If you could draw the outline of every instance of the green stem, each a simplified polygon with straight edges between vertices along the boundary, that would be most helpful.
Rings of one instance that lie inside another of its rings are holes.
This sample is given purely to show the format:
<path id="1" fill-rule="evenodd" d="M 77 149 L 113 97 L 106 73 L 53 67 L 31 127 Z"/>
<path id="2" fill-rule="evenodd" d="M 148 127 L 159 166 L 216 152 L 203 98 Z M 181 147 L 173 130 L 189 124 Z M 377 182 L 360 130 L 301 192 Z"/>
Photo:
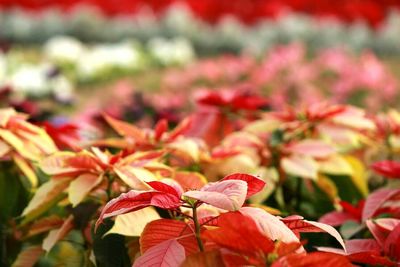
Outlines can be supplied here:
<path id="1" fill-rule="evenodd" d="M 197 210 L 197 206 L 195 203 L 192 208 L 193 212 L 193 219 L 195 226 L 195 235 L 200 251 L 202 252 L 204 251 L 204 247 L 200 236 L 200 227 L 201 227 L 198 221 L 197 217 L 197 213 L 196 208 Z"/>

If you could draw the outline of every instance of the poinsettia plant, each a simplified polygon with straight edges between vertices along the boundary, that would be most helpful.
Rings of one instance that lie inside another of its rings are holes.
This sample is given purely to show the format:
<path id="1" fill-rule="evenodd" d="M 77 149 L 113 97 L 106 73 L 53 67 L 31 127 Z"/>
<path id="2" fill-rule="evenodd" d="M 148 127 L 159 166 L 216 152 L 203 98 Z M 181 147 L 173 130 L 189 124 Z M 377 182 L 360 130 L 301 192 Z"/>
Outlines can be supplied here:
<path id="1" fill-rule="evenodd" d="M 96 224 L 97 228 L 107 218 L 133 212 L 151 206 L 169 210 L 174 216 L 170 219 L 162 219 L 153 221 L 146 225 L 140 237 L 140 248 L 142 255 L 135 260 L 134 266 L 162 266 L 166 264 L 177 266 L 188 264 L 201 264 L 203 260 L 209 258 L 216 261 L 212 264 L 222 264 L 219 266 L 231 266 L 232 264 L 262 266 L 271 261 L 285 256 L 283 251 L 287 250 L 298 253 L 305 253 L 299 238 L 299 232 L 327 232 L 334 236 L 344 248 L 343 240 L 333 227 L 325 224 L 303 220 L 303 217 L 278 218 L 259 208 L 249 207 L 243 207 L 245 200 L 263 189 L 266 183 L 254 176 L 245 174 L 232 174 L 215 183 L 210 183 L 200 189 L 184 191 L 178 183 L 169 181 L 148 182 L 151 190 L 132 190 L 112 200 L 104 207 Z M 202 209 L 204 204 L 210 206 L 207 211 Z M 350 266 L 350 261 L 342 260 Z"/>
<path id="2" fill-rule="evenodd" d="M 217 120 L 201 125 L 201 116 L 188 116 L 172 128 L 166 119 L 161 119 L 151 127 L 144 127 L 103 115 L 112 130 L 93 140 L 78 140 L 74 127 L 58 128 L 46 126 L 48 134 L 41 127 L 30 124 L 24 115 L 4 109 L 1 139 L 2 159 L 24 180 L 27 174 L 16 159 L 21 158 L 35 175 L 38 186 L 31 185 L 21 201 L 23 205 L 16 211 L 7 214 L 6 242 L 20 244 L 8 253 L 15 266 L 55 265 L 71 261 L 76 266 L 108 265 L 113 266 L 165 266 L 310 266 L 314 265 L 347 266 L 355 264 L 396 266 L 399 262 L 398 253 L 399 190 L 395 183 L 398 174 L 396 157 L 394 122 L 390 126 L 391 131 L 382 126 L 388 115 L 378 119 L 361 109 L 345 105 L 316 104 L 297 109 L 291 108 L 281 111 L 264 111 L 265 99 L 256 94 L 213 92 L 208 91 L 197 98 L 205 119 L 215 111 L 228 123 L 229 131 Z M 390 146 L 392 150 L 387 160 L 382 161 L 380 152 Z M 15 188 L 10 186 L 10 193 L 16 193 Z M 374 182 L 382 177 L 383 183 Z"/>

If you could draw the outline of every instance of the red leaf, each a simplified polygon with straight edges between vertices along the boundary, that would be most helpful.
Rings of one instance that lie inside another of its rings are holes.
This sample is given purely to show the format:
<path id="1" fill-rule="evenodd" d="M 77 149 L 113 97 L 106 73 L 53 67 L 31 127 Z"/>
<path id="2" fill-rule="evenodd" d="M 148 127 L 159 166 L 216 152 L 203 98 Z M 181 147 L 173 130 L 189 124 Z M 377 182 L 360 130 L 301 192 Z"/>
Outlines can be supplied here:
<path id="1" fill-rule="evenodd" d="M 192 124 L 192 119 L 191 117 L 187 117 L 180 123 L 170 132 L 168 136 L 167 141 L 172 141 L 176 139 L 178 137 L 185 134 L 188 131 Z"/>
<path id="2" fill-rule="evenodd" d="M 325 103 L 316 103 L 318 104 L 314 104 L 307 108 L 306 112 L 307 116 L 310 120 L 322 120 L 336 115 L 343 112 L 346 108 L 345 106 L 335 105 L 329 105 Z"/>
<path id="3" fill-rule="evenodd" d="M 222 258 L 224 265 L 221 266 L 234 267 L 252 266 L 256 266 L 254 264 L 250 264 L 249 260 L 244 257 L 246 256 L 235 253 L 231 253 L 230 251 L 226 251 L 226 249 L 223 254 L 222 252 Z M 265 266 L 259 262 L 258 266 Z"/>
<path id="4" fill-rule="evenodd" d="M 75 156 L 69 157 L 64 160 L 64 164 L 68 167 L 71 167 L 80 170 L 90 171 L 97 170 L 101 170 L 100 167 L 101 162 L 92 156 L 91 154 L 82 152 L 83 153 L 80 153 Z"/>
<path id="5" fill-rule="evenodd" d="M 364 252 L 354 253 L 352 254 L 347 256 L 348 259 L 353 262 L 366 264 L 374 266 L 397 266 L 397 264 L 382 256 L 381 256 L 379 252 L 373 251 L 366 251 L 368 252 Z"/>
<path id="6" fill-rule="evenodd" d="M 135 211 L 149 206 L 154 206 L 159 207 L 165 209 L 174 209 L 179 207 L 181 203 L 180 198 L 173 194 L 157 191 L 142 191 L 132 190 L 127 193 L 120 194 L 120 196 L 109 201 L 103 209 L 97 222 L 96 223 L 96 228 L 106 218 Z"/>
<path id="7" fill-rule="evenodd" d="M 181 221 L 174 220 L 168 219 L 160 219 L 151 222 L 145 227 L 140 238 L 141 252 L 144 253 L 151 248 L 162 242 L 173 239 L 178 241 L 184 248 L 186 252 L 186 256 L 191 254 L 199 251 L 199 250 L 192 226 L 188 224 Z"/>
<path id="8" fill-rule="evenodd" d="M 296 252 L 297 251 L 301 248 L 302 244 L 298 242 L 293 242 L 289 243 L 279 242 L 276 246 L 276 253 L 277 253 L 279 257 L 285 256 Z"/>
<path id="9" fill-rule="evenodd" d="M 151 248 L 145 253 L 137 259 L 133 265 L 133 267 L 158 267 L 177 266 L 181 265 L 185 259 L 185 251 L 182 245 L 172 238 L 171 240 L 167 240 Z"/>
<path id="10" fill-rule="evenodd" d="M 248 198 L 257 193 L 263 189 L 266 183 L 264 181 L 260 179 L 255 176 L 246 174 L 239 173 L 235 173 L 224 177 L 221 181 L 228 180 L 241 180 L 246 182 L 247 184 L 247 193 L 246 198 Z"/>
<path id="11" fill-rule="evenodd" d="M 173 179 L 179 183 L 185 191 L 192 190 L 200 190 L 207 182 L 206 178 L 201 174 L 196 172 L 178 171 L 176 171 L 174 177 L 173 175 Z"/>
<path id="12" fill-rule="evenodd" d="M 246 96 L 236 97 L 232 102 L 233 109 L 254 110 L 256 110 L 267 107 L 269 103 L 268 99 L 267 99 L 263 97 L 254 95 L 255 96 Z"/>
<path id="13" fill-rule="evenodd" d="M 350 214 L 348 215 L 352 215 L 357 221 L 361 221 L 362 213 L 363 210 L 365 205 L 365 200 L 360 200 L 357 204 L 356 206 L 352 205 L 352 204 L 345 201 L 340 201 L 339 203 L 343 209 L 344 212 Z"/>
<path id="14" fill-rule="evenodd" d="M 130 137 L 136 140 L 137 141 L 142 141 L 145 137 L 143 132 L 138 128 L 135 126 L 130 124 L 113 118 L 105 114 L 103 115 L 108 124 L 120 135 L 126 137 Z"/>
<path id="15" fill-rule="evenodd" d="M 228 117 L 223 113 L 216 110 L 202 110 L 204 111 L 199 111 L 191 116 L 192 121 L 191 126 L 185 133 L 186 136 L 201 138 L 211 147 L 215 146 L 220 143 L 221 140 L 230 133 L 234 131 L 234 127 L 232 123 Z"/>
<path id="16" fill-rule="evenodd" d="M 392 161 L 388 160 L 384 160 L 384 161 L 375 162 L 371 167 L 375 172 L 388 178 L 400 178 L 400 162 Z"/>
<path id="17" fill-rule="evenodd" d="M 214 242 L 221 247 L 229 249 L 237 252 L 244 253 L 250 256 L 254 256 L 259 255 L 259 252 L 268 253 L 274 250 L 274 242 L 261 233 L 253 220 L 237 212 L 238 213 L 227 213 L 223 214 L 219 217 L 218 224 L 219 228 L 214 230 L 205 230 L 202 235 L 205 240 Z"/>
<path id="18" fill-rule="evenodd" d="M 400 224 L 398 224 L 388 236 L 384 244 L 383 248 L 385 255 L 389 256 L 389 257 L 398 262 L 400 261 Z"/>
<path id="19" fill-rule="evenodd" d="M 344 222 L 349 221 L 359 221 L 351 215 L 347 213 L 335 211 L 328 213 L 323 216 L 319 219 L 319 222 L 327 224 L 333 226 L 338 226 L 343 224 Z"/>
<path id="20" fill-rule="evenodd" d="M 341 236 L 337 231 L 336 229 L 329 225 L 322 223 L 313 221 L 303 220 L 302 217 L 298 216 L 290 216 L 281 220 L 291 229 L 291 230 L 297 234 L 297 233 L 304 232 L 325 232 L 329 234 L 335 238 L 342 246 L 345 250 L 345 245 L 343 240 Z"/>
<path id="21" fill-rule="evenodd" d="M 58 229 L 50 231 L 48 235 L 43 241 L 42 247 L 45 251 L 49 252 L 54 245 L 60 240 L 64 238 L 73 228 L 74 226 L 74 221 L 73 223 L 74 218 L 71 214 L 64 222 L 62 226 Z"/>
<path id="22" fill-rule="evenodd" d="M 374 191 L 372 194 L 370 194 L 366 200 L 362 214 L 362 221 L 366 221 L 367 219 L 372 218 L 383 204 L 390 199 L 395 196 L 399 194 L 400 194 L 400 189 L 390 189 L 385 188 Z"/>
<path id="23" fill-rule="evenodd" d="M 225 96 L 227 95 L 222 93 L 224 92 L 219 92 L 208 90 L 201 90 L 196 92 L 195 98 L 197 103 L 199 104 L 217 106 L 221 106 L 226 105 L 228 101 Z"/>
<path id="24" fill-rule="evenodd" d="M 187 257 L 186 258 L 184 262 L 181 266 L 182 267 L 201 267 L 220 266 L 224 266 L 224 263 L 221 254 L 219 250 L 211 250 L 213 251 L 198 252 L 200 253 L 193 254 Z"/>
<path id="25" fill-rule="evenodd" d="M 48 122 L 45 122 L 39 126 L 42 126 L 51 137 L 56 144 L 59 149 L 66 149 L 70 148 L 76 151 L 80 151 L 80 147 L 76 144 L 78 144 L 80 140 L 79 132 L 79 128 L 76 125 L 72 124 L 54 125 Z"/>
<path id="26" fill-rule="evenodd" d="M 34 221 L 32 225 L 29 228 L 29 230 L 25 237 L 29 237 L 46 232 L 52 229 L 60 227 L 63 223 L 65 221 L 61 218 L 55 215 L 50 215 L 52 216 L 47 217 Z"/>
<path id="27" fill-rule="evenodd" d="M 245 110 L 256 110 L 264 107 L 269 104 L 269 100 L 261 96 L 256 95 L 252 95 L 247 92 L 238 90 L 233 91 L 233 90 L 212 91 L 208 90 L 204 90 L 202 91 L 198 91 L 195 97 L 198 104 L 213 106 L 220 108 L 224 107 L 228 107 L 233 111 L 242 109 Z"/>
<path id="28" fill-rule="evenodd" d="M 348 240 L 345 242 L 347 251 L 348 254 L 352 254 L 356 253 L 369 251 L 370 252 L 374 251 L 378 253 L 380 253 L 381 248 L 377 242 L 373 239 L 354 239 L 352 240 Z"/>
<path id="29" fill-rule="evenodd" d="M 155 124 L 155 129 L 154 131 L 155 135 L 154 137 L 156 141 L 160 140 L 162 136 L 168 129 L 168 121 L 165 119 L 161 119 L 163 120 L 158 121 L 156 125 Z"/>
<path id="30" fill-rule="evenodd" d="M 349 267 L 353 266 L 348 259 L 344 256 L 332 253 L 322 252 L 313 252 L 308 254 L 292 254 L 284 257 L 279 260 L 272 265 L 272 267 L 311 267 L 315 266 L 334 267 Z"/>
<path id="31" fill-rule="evenodd" d="M 35 265 L 38 260 L 45 252 L 41 247 L 42 246 L 28 246 L 23 249 L 18 255 L 12 266 L 15 267 L 31 267 Z"/>
<path id="32" fill-rule="evenodd" d="M 384 230 L 380 227 L 372 220 L 367 220 L 366 222 L 366 226 L 367 226 L 369 230 L 372 234 L 377 242 L 378 242 L 380 246 L 383 246 L 384 243 L 388 234 L 387 231 Z"/>
<path id="33" fill-rule="evenodd" d="M 151 186 L 154 189 L 158 191 L 163 192 L 167 194 L 175 195 L 178 199 L 179 198 L 181 197 L 179 192 L 173 187 L 165 183 L 157 181 L 151 181 L 146 183 Z"/>

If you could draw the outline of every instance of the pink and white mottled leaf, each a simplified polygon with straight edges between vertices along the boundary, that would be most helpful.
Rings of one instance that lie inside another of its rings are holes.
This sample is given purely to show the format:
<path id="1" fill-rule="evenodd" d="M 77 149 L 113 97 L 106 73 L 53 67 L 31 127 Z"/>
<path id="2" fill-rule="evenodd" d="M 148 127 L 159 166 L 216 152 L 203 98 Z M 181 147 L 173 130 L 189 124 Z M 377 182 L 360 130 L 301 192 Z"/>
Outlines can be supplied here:
<path id="1" fill-rule="evenodd" d="M 232 180 L 241 180 L 246 182 L 247 184 L 247 192 L 246 199 L 257 193 L 263 189 L 266 183 L 264 181 L 257 177 L 252 175 L 239 173 L 235 173 L 237 174 L 232 174 L 224 177 L 221 181 Z"/>
<path id="2" fill-rule="evenodd" d="M 288 145 L 287 149 L 290 153 L 302 155 L 309 156 L 317 158 L 324 158 L 329 156 L 336 152 L 335 151 L 334 147 L 320 140 L 315 140 L 307 139 L 309 140 L 304 140 L 294 144 Z"/>
<path id="3" fill-rule="evenodd" d="M 349 254 L 357 253 L 361 252 L 374 251 L 380 252 L 381 248 L 375 239 L 354 239 L 352 240 L 347 240 L 345 243 L 348 255 Z"/>
<path id="4" fill-rule="evenodd" d="M 247 191 L 247 182 L 240 180 L 227 180 L 215 183 L 211 183 L 205 186 L 199 191 L 188 191 L 183 194 L 183 196 L 189 197 L 203 202 L 212 205 L 212 206 L 226 210 L 233 211 L 240 209 L 244 203 L 246 197 Z"/>
<path id="5" fill-rule="evenodd" d="M 282 169 L 287 173 L 291 175 L 305 178 L 309 178 L 315 180 L 317 179 L 318 169 L 318 165 L 316 161 L 310 157 L 293 155 L 290 157 L 286 157 L 282 159 L 281 164 Z"/>
<path id="6" fill-rule="evenodd" d="M 256 224 L 260 231 L 273 240 L 278 240 L 286 243 L 290 243 L 294 242 L 296 243 L 300 242 L 296 235 L 277 217 L 270 214 L 264 210 L 259 208 L 247 207 L 242 207 L 239 211 L 244 215 L 249 217 L 253 219 L 256 223 Z"/>
<path id="7" fill-rule="evenodd" d="M 380 218 L 373 221 L 379 226 L 382 230 L 389 232 L 393 231 L 396 226 L 400 224 L 400 219 L 390 218 Z"/>
<path id="8" fill-rule="evenodd" d="M 319 222 L 333 226 L 337 226 L 341 225 L 347 221 L 358 221 L 350 214 L 346 213 L 337 211 L 333 211 L 322 216 L 319 220 Z"/>
<path id="9" fill-rule="evenodd" d="M 370 194 L 365 203 L 365 205 L 362 214 L 362 221 L 366 221 L 367 219 L 372 218 L 383 204 L 390 199 L 395 196 L 399 194 L 400 194 L 400 189 L 390 189 L 385 188 L 375 191 Z"/>

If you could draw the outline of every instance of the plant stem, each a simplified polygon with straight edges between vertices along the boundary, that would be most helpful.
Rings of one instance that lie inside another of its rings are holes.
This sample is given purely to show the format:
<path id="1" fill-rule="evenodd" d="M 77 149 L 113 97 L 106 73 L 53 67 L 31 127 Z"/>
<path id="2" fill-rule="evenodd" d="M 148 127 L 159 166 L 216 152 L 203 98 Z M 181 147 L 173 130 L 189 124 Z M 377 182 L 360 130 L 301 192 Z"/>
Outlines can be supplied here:
<path id="1" fill-rule="evenodd" d="M 300 208 L 300 207 L 302 199 L 301 190 L 302 184 L 302 180 L 299 178 L 297 178 L 296 189 L 296 203 L 295 208 L 298 213 Z"/>
<path id="2" fill-rule="evenodd" d="M 114 180 L 114 178 L 110 173 L 106 173 L 107 182 L 107 186 L 106 190 L 107 198 L 108 198 L 107 201 L 110 201 L 112 198 L 113 193 L 112 190 L 112 184 Z"/>
<path id="3" fill-rule="evenodd" d="M 200 235 L 200 227 L 201 227 L 198 221 L 197 217 L 197 213 L 196 208 L 197 210 L 197 206 L 195 203 L 192 208 L 193 212 L 193 219 L 195 226 L 195 234 L 198 245 L 201 252 L 205 251 L 204 250 L 204 248 Z"/>
<path id="4" fill-rule="evenodd" d="M 0 265 L 3 266 L 3 263 L 5 267 L 7 264 L 7 257 L 6 237 L 6 226 L 1 224 L 0 225 Z"/>

